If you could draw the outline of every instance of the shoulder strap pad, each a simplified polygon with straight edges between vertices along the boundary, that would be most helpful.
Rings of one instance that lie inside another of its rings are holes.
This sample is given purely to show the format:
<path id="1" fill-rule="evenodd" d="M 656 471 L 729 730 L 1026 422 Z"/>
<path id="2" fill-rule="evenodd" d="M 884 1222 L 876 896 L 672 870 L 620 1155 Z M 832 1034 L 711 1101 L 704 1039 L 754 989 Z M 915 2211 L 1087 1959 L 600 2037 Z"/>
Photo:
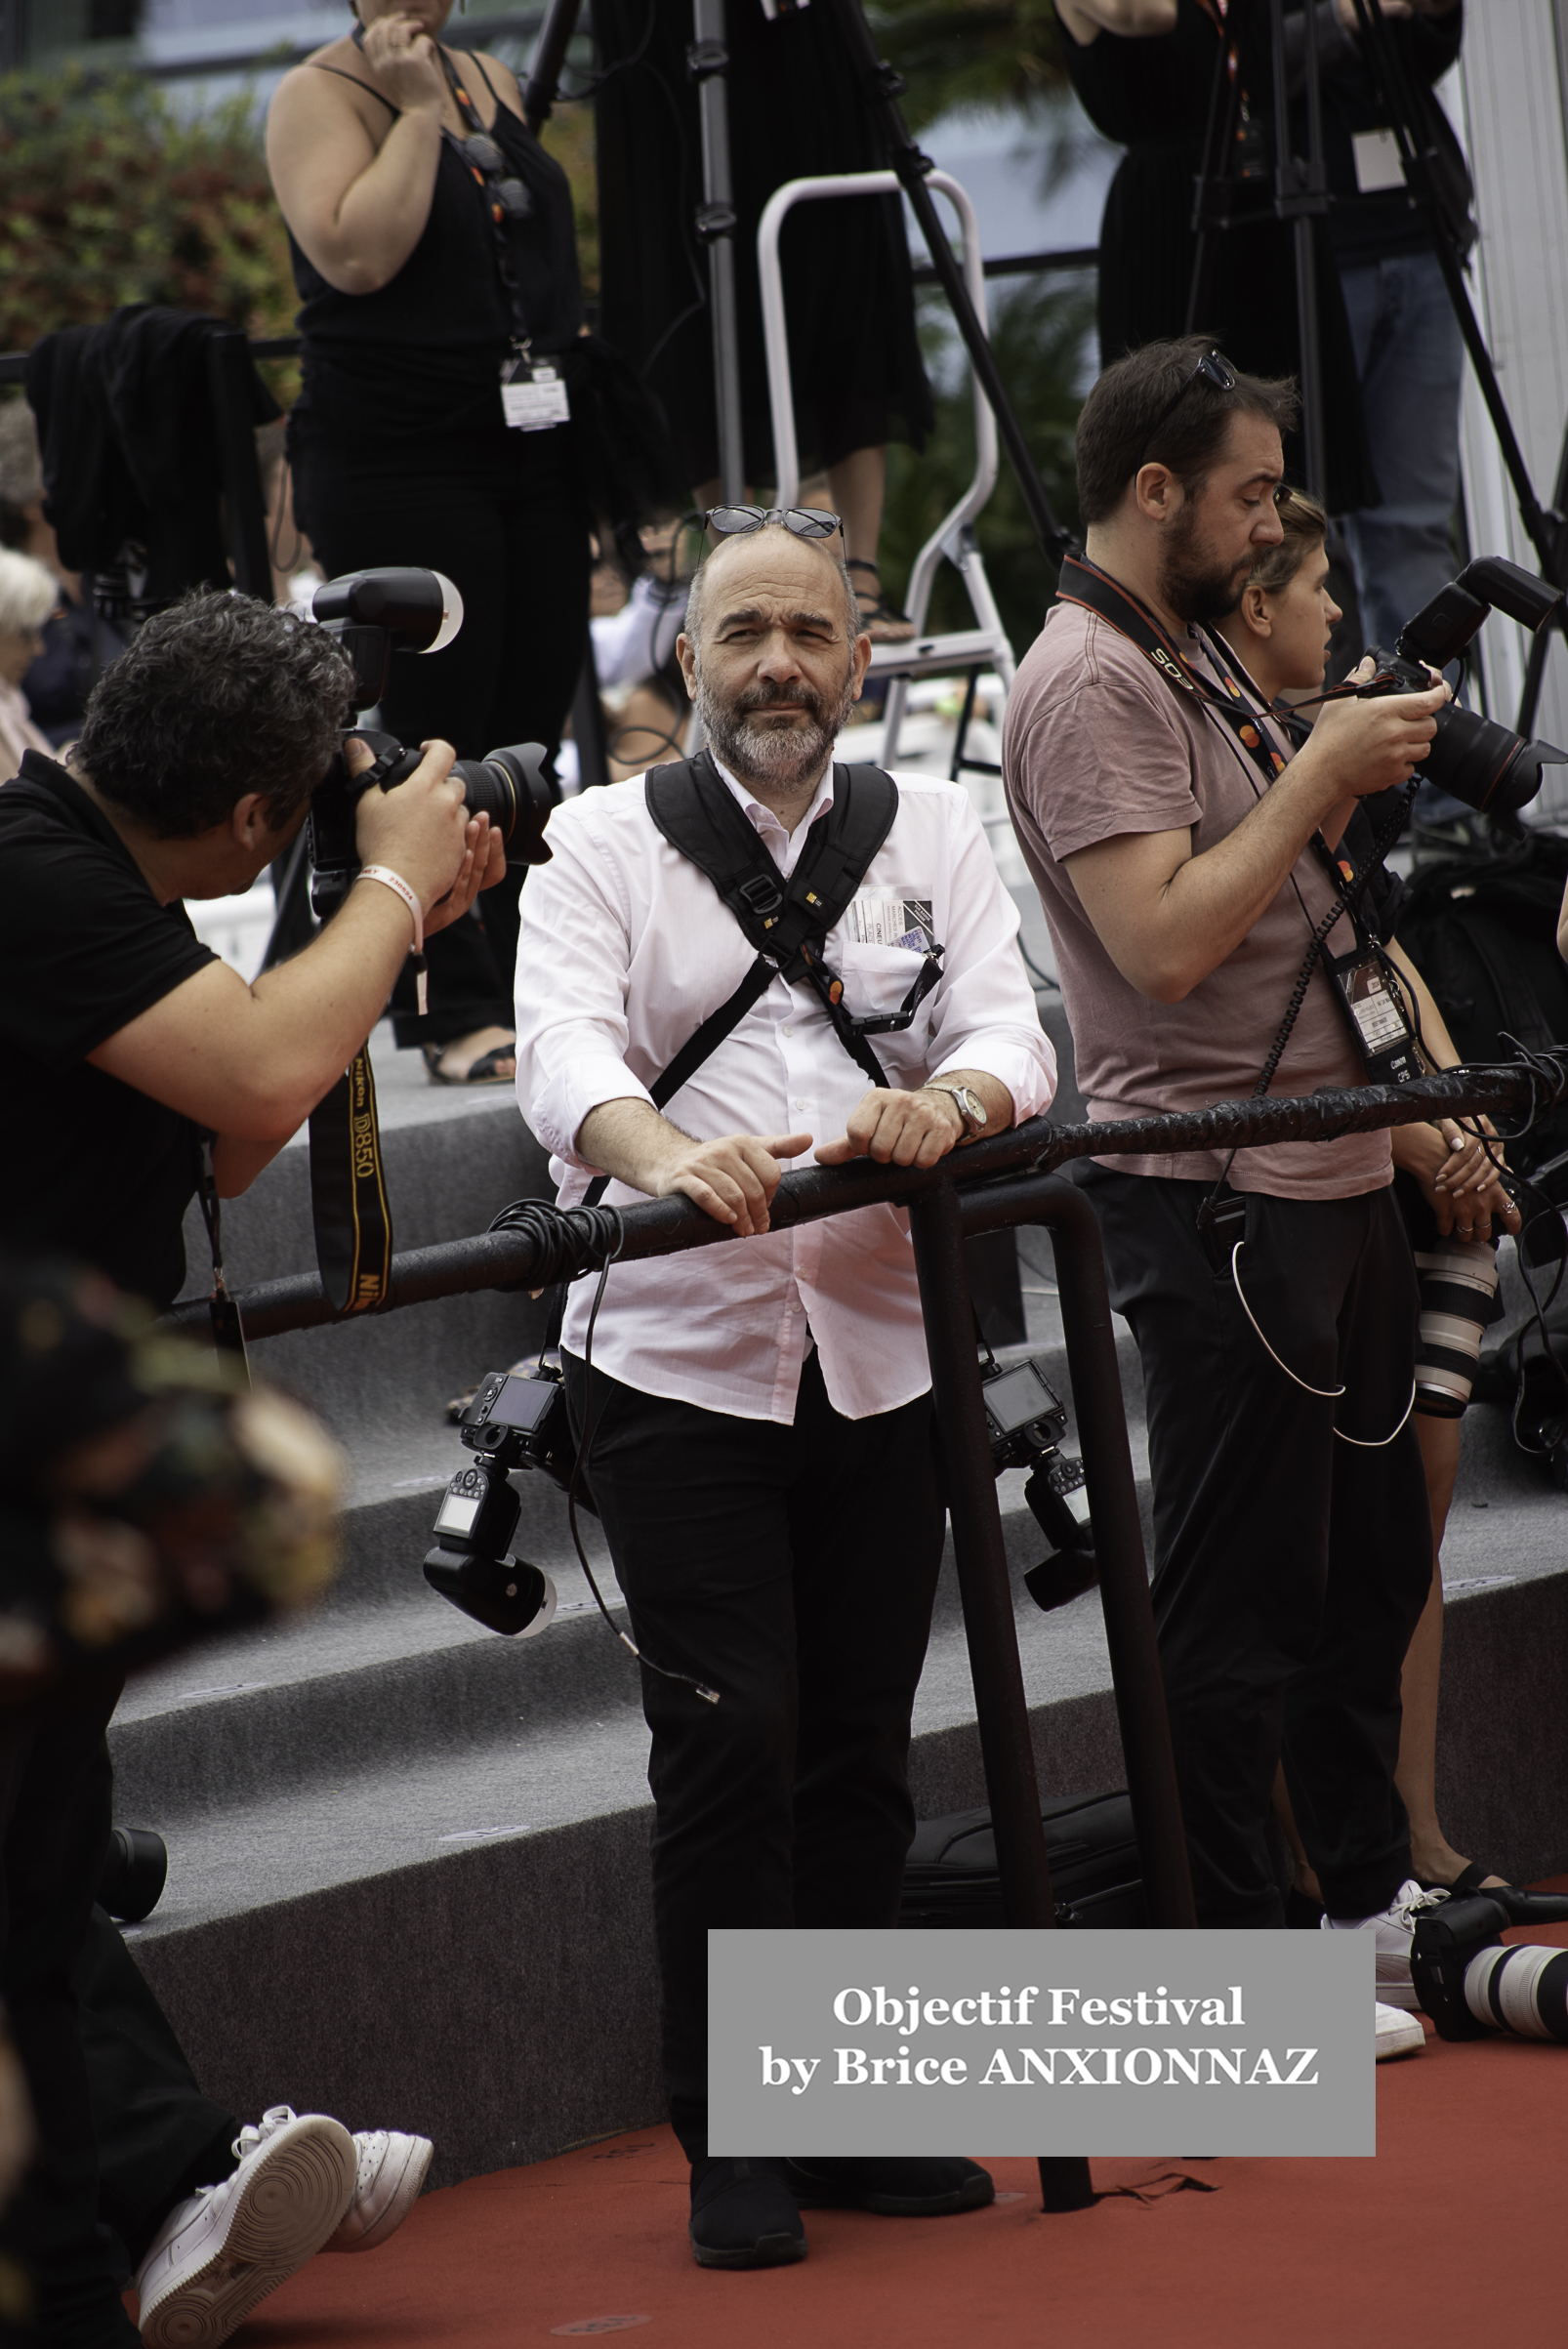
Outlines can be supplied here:
<path id="1" fill-rule="evenodd" d="M 692 761 L 649 770 L 643 787 L 650 819 L 672 845 L 707 876 L 751 943 L 788 971 L 797 963 L 802 939 L 825 937 L 842 918 L 873 858 L 886 841 L 897 812 L 898 789 L 891 777 L 874 765 L 835 766 L 834 805 L 813 827 L 811 839 L 787 884 L 705 752 Z"/>

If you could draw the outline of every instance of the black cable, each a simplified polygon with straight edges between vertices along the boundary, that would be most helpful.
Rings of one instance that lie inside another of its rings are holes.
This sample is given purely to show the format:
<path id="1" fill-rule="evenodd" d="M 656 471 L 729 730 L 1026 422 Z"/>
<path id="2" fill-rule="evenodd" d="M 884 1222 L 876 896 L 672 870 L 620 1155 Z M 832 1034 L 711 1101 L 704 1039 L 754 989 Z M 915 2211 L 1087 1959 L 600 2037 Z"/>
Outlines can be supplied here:
<path id="1" fill-rule="evenodd" d="M 536 1256 L 525 1285 L 547 1289 L 597 1267 L 600 1273 L 585 1339 L 586 1400 L 584 1424 L 567 1489 L 568 1521 L 578 1559 L 598 1610 L 615 1636 L 645 1669 L 665 1678 L 690 1686 L 704 1701 L 718 1705 L 720 1694 L 687 1673 L 668 1669 L 647 1657 L 611 1616 L 584 1548 L 577 1520 L 576 1498 L 585 1481 L 596 1415 L 592 1383 L 592 1340 L 610 1267 L 624 1247 L 624 1226 L 617 1209 L 587 1206 L 566 1210 L 539 1200 L 519 1200 L 507 1205 L 487 1227 L 492 1232 L 516 1232 L 533 1241 Z"/>
<path id="2" fill-rule="evenodd" d="M 567 1493 L 568 1520 L 578 1559 L 600 1612 L 616 1636 L 641 1666 L 661 1677 L 691 1687 L 698 1697 L 715 1706 L 721 1701 L 719 1692 L 688 1673 L 665 1668 L 645 1655 L 627 1631 L 614 1624 L 598 1586 L 581 1540 L 576 1509 L 578 1487 L 584 1480 L 596 1419 L 592 1356 L 594 1331 L 603 1296 L 612 1256 L 603 1262 L 585 1336 L 585 1419 Z M 615 1211 L 587 1211 L 614 1215 L 618 1230 L 621 1221 Z"/>
<path id="3" fill-rule="evenodd" d="M 1027 970 L 1033 978 L 1037 991 L 1049 991 L 1061 992 L 1059 979 L 1042 970 L 1024 946 L 1020 932 L 1017 942 L 1018 951 Z"/>

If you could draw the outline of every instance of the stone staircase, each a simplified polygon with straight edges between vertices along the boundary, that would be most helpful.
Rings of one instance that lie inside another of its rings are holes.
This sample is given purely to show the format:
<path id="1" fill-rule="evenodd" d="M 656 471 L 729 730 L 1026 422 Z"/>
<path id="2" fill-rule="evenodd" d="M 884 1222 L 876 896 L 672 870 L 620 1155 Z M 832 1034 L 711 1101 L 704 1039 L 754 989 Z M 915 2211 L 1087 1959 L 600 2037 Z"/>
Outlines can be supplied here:
<path id="1" fill-rule="evenodd" d="M 542 1478 L 524 1477 L 516 1548 L 556 1578 L 560 1611 L 547 1634 L 521 1642 L 495 1638 L 437 1599 L 420 1574 L 438 1493 L 462 1453 L 443 1399 L 538 1343 L 543 1310 L 522 1295 L 447 1299 L 360 1324 L 258 1342 L 253 1369 L 310 1400 L 343 1442 L 353 1468 L 341 1581 L 316 1613 L 195 1649 L 132 1680 L 112 1729 L 120 1823 L 157 1827 L 171 1846 L 169 1888 L 152 1917 L 128 1935 L 206 2087 L 247 2120 L 277 2101 L 433 2135 L 437 2184 L 548 2155 L 660 2113 L 647 1862 L 646 1745 L 634 1665 L 598 1616 L 572 1552 L 561 1498 Z M 1521 1876 L 1567 1867 L 1568 1560 L 1563 1498 L 1512 1450 L 1501 1413 L 1473 1412 L 1446 1554 L 1450 1584 L 1441 1799 L 1454 1839 Z M 545 1166 L 507 1088 L 471 1093 L 428 1087 L 418 1055 L 395 1053 L 383 1031 L 375 1049 L 397 1246 L 415 1247 L 481 1230 L 509 1198 L 548 1194 Z M 1071 1793 L 1121 1784 L 1122 1768 L 1097 1595 L 1042 1618 L 1018 1583 L 1016 1619 L 1042 1788 Z M 949 1556 L 914 1725 L 916 1806 L 925 1817 L 984 1801 L 963 1628 Z M 312 1262 L 306 1152 L 295 1143 L 224 1216 L 227 1272 L 238 1288 Z M 1045 1234 L 1020 1239 L 1031 1340 L 1070 1397 Z M 1021 1570 L 1043 1550 L 1014 1472 L 1000 1487 L 1010 1555 Z M 1126 1334 L 1119 1349 L 1134 1455 L 1147 1512 L 1140 1381 Z M 612 1612 L 620 1604 L 596 1520 L 583 1516 L 584 1541 Z M 205 1288 L 200 1226 L 190 1236 L 191 1294 Z M 1042 1008 L 1070 1070 L 1062 1016 L 1049 995 Z"/>

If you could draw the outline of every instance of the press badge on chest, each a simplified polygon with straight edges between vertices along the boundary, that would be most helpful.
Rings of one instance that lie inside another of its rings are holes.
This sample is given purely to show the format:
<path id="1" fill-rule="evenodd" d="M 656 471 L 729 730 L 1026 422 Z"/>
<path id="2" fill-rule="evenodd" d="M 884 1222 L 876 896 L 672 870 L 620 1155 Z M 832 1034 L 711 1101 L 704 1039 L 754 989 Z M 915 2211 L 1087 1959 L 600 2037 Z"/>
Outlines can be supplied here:
<path id="1" fill-rule="evenodd" d="M 860 945 L 901 948 L 919 953 L 927 952 L 934 942 L 933 905 L 931 899 L 898 897 L 862 891 L 852 899 L 844 916 L 844 932 L 846 939 Z"/>
<path id="2" fill-rule="evenodd" d="M 569 406 L 566 386 L 554 367 L 542 361 L 512 376 L 510 360 L 503 369 L 501 394 L 506 426 L 527 432 L 551 429 L 569 421 Z"/>
<path id="3" fill-rule="evenodd" d="M 1407 1084 L 1424 1073 L 1414 1033 L 1374 951 L 1363 948 L 1342 957 L 1327 957 L 1330 971 L 1351 1024 L 1371 1083 Z"/>

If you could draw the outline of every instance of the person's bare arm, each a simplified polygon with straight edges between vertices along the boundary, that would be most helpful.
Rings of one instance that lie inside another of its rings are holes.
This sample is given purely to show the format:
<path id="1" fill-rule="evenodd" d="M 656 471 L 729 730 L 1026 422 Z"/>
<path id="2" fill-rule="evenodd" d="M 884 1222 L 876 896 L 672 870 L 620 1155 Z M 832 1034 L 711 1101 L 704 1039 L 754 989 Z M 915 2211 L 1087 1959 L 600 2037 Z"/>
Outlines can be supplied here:
<path id="1" fill-rule="evenodd" d="M 1078 46 L 1090 46 L 1102 30 L 1124 38 L 1155 37 L 1175 31 L 1177 18 L 1177 0 L 1055 0 L 1056 16 Z"/>
<path id="2" fill-rule="evenodd" d="M 956 1147 L 983 1136 L 970 1136 L 962 1113 L 950 1092 L 936 1090 L 937 1084 L 966 1086 L 975 1093 L 986 1113 L 985 1137 L 1008 1130 L 1013 1122 L 1014 1106 L 1011 1091 L 985 1070 L 948 1069 L 920 1090 L 870 1089 L 851 1115 L 845 1135 L 816 1148 L 817 1163 L 833 1167 L 864 1155 L 877 1163 L 930 1168 Z"/>
<path id="3" fill-rule="evenodd" d="M 1309 741 L 1255 807 L 1217 845 L 1194 856 L 1190 829 L 1120 835 L 1068 855 L 1063 864 L 1096 932 L 1124 978 L 1153 1001 L 1179 1003 L 1240 945 L 1267 907 L 1314 832 L 1347 797 L 1365 797 L 1407 781 L 1435 733 L 1435 713 L 1448 697 L 1441 684 L 1426 693 L 1335 703 L 1324 711 Z"/>
<path id="4" fill-rule="evenodd" d="M 1489 1229 L 1492 1214 L 1502 1217 L 1509 1231 L 1518 1232 L 1521 1214 L 1500 1183 L 1498 1170 L 1506 1153 L 1490 1118 L 1471 1117 L 1465 1128 L 1449 1117 L 1389 1130 L 1393 1164 L 1422 1181 L 1443 1234 L 1456 1230 L 1462 1239 Z M 1419 1015 L 1420 1039 L 1429 1062 L 1436 1070 L 1459 1066 L 1462 1059 L 1428 986 L 1405 951 L 1391 939 L 1385 949 L 1405 982 Z M 1488 1136 L 1485 1148 L 1477 1133 Z"/>
<path id="5" fill-rule="evenodd" d="M 577 1135 L 577 1149 L 584 1160 L 631 1187 L 653 1199 L 681 1191 L 714 1219 L 733 1227 L 738 1236 L 752 1236 L 768 1230 L 768 1208 L 784 1171 L 778 1160 L 799 1157 L 811 1143 L 809 1133 L 768 1137 L 733 1135 L 703 1142 L 686 1135 L 641 1098 L 623 1097 L 599 1104 L 585 1118 Z"/>
<path id="6" fill-rule="evenodd" d="M 233 1195 L 274 1152 L 257 1145 L 282 1145 L 337 1079 L 379 1017 L 412 939 L 411 913 L 398 896 L 378 882 L 361 880 L 317 939 L 300 955 L 248 984 L 227 964 L 209 964 L 90 1053 L 92 1064 L 217 1133 L 225 1195 Z M 367 792 L 355 811 L 360 858 L 397 871 L 420 898 L 430 935 L 466 912 L 477 890 L 502 877 L 504 846 L 484 816 L 467 820 L 449 745 L 434 744 L 409 781 L 390 793 Z M 349 746 L 357 765 L 370 755 L 358 744 Z"/>
<path id="7" fill-rule="evenodd" d="M 439 155 L 444 79 L 433 43 L 407 18 L 378 19 L 366 35 L 363 54 L 370 77 L 398 112 L 378 151 L 357 101 L 336 75 L 305 64 L 284 75 L 271 102 L 267 128 L 267 159 L 280 209 L 303 251 L 329 284 L 346 295 L 375 293 L 395 275 L 415 249 L 429 217 Z"/>

